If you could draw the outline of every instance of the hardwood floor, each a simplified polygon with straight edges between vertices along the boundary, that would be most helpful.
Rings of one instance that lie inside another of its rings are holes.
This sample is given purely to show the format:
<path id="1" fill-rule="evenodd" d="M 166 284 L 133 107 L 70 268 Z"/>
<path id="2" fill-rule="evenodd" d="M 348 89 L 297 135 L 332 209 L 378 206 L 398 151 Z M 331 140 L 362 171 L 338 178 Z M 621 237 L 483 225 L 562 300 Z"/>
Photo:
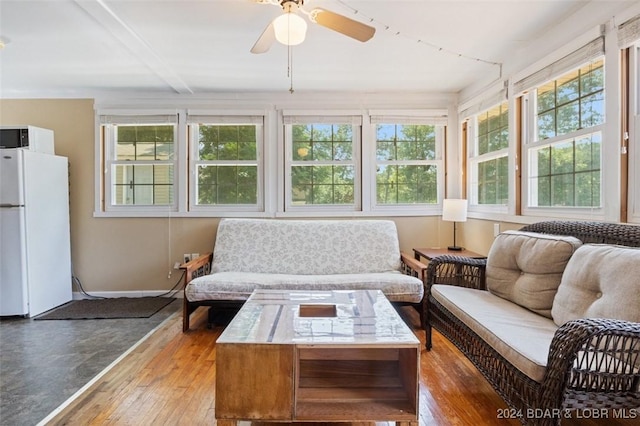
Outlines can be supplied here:
<path id="1" fill-rule="evenodd" d="M 117 365 L 47 423 L 55 425 L 215 425 L 214 403 L 215 397 L 215 342 L 223 328 L 206 329 L 206 308 L 200 308 L 192 317 L 191 330 L 183 334 L 181 328 L 181 315 L 177 314 L 165 322 L 159 330 L 132 351 Z M 516 420 L 498 419 L 498 413 L 507 406 L 470 362 L 458 350 L 439 334 L 434 332 L 434 349 L 429 352 L 423 350 L 421 355 L 420 406 L 420 425 L 519 425 Z M 401 313 L 405 320 L 419 330 L 418 314 L 412 308 L 402 308 Z M 418 330 L 417 335 L 423 341 L 424 333 Z M 584 425 L 588 423 L 570 423 Z"/>

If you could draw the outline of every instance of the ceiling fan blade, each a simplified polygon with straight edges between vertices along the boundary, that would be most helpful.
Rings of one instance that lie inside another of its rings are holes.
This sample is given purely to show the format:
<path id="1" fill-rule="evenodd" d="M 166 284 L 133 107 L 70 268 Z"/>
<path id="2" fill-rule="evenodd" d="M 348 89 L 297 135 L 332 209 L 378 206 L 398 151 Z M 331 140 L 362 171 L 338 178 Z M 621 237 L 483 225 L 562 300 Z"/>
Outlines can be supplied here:
<path id="1" fill-rule="evenodd" d="M 251 53 L 258 54 L 264 53 L 268 51 L 272 45 L 275 40 L 275 33 L 273 23 L 270 23 L 263 32 L 254 45 L 251 50 Z"/>
<path id="2" fill-rule="evenodd" d="M 322 8 L 314 8 L 310 14 L 313 21 L 320 25 L 333 30 L 362 42 L 365 42 L 372 38 L 375 33 L 376 29 L 370 26 Z"/>

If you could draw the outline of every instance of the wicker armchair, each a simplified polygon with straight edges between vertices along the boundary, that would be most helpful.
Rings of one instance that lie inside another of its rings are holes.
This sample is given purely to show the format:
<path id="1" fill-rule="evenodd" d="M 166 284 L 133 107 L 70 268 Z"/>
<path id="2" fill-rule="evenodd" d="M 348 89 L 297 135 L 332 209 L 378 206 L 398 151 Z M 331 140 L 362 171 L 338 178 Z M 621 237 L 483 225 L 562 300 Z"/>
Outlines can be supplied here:
<path id="1" fill-rule="evenodd" d="M 552 341 L 543 382 L 534 381 L 512 365 L 432 296 L 430 287 L 435 284 L 447 284 L 486 290 L 485 277 L 486 259 L 471 259 L 447 255 L 433 259 L 428 266 L 425 287 L 424 312 L 427 350 L 431 350 L 431 327 L 435 328 L 456 345 L 479 370 L 501 396 L 523 424 L 559 424 L 563 417 L 575 416 L 576 410 L 612 409 L 637 415 L 640 410 L 640 323 L 606 319 L 582 319 L 571 321 L 558 328 Z M 524 226 L 521 230 L 525 231 L 576 237 L 585 243 L 602 243 L 640 247 L 640 226 L 587 222 L 551 221 Z"/>

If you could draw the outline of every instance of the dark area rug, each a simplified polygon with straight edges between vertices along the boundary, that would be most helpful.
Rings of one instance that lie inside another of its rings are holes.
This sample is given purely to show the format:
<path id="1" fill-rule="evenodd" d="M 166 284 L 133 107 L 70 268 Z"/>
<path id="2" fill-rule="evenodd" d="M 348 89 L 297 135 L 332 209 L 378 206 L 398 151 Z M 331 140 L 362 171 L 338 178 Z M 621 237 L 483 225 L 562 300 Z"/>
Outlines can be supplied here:
<path id="1" fill-rule="evenodd" d="M 89 319 L 109 319 L 132 318 L 148 318 L 175 300 L 174 298 L 158 297 L 141 297 L 139 298 L 122 298 L 88 299 L 76 300 L 49 311 L 34 318 L 36 320 L 66 320 Z"/>

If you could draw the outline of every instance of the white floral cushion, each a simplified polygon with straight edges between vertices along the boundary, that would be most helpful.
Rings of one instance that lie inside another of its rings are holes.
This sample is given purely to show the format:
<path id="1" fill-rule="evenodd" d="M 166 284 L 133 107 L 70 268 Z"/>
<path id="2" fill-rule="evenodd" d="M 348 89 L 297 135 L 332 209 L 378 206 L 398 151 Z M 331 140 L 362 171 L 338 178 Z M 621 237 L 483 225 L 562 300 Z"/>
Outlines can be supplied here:
<path id="1" fill-rule="evenodd" d="M 219 224 L 217 234 L 212 265 L 212 272 L 247 272 L 281 274 L 350 274 L 398 271 L 400 266 L 400 253 L 396 227 L 394 221 L 382 220 L 280 220 L 258 219 L 223 219 Z"/>
<path id="2" fill-rule="evenodd" d="M 190 302 L 212 300 L 246 300 L 255 289 L 313 290 L 341 290 L 345 289 L 356 290 L 381 290 L 391 302 L 400 302 L 418 303 L 422 300 L 423 292 L 423 285 L 422 281 L 414 277 L 397 272 L 350 274 L 316 275 L 300 275 L 272 274 L 245 272 L 220 272 L 193 279 L 186 288 L 185 295 Z"/>

